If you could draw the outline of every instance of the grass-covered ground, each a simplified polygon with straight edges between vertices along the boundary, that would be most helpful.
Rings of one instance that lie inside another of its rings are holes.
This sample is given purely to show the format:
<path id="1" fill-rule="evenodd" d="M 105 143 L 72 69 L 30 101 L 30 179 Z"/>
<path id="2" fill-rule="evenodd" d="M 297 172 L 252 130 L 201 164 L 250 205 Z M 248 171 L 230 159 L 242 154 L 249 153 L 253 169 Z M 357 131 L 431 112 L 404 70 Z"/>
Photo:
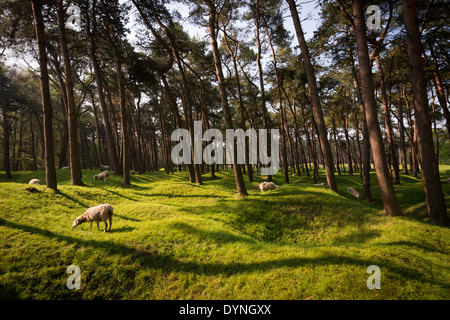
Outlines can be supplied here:
<path id="1" fill-rule="evenodd" d="M 263 178 L 257 176 L 257 182 L 247 184 L 250 197 L 237 199 L 232 172 L 218 172 L 218 179 L 213 181 L 205 173 L 203 186 L 189 184 L 185 171 L 167 177 L 164 172 L 132 176 L 132 187 L 124 187 L 119 176 L 112 176 L 109 182 L 97 181 L 92 178 L 98 171 L 83 170 L 85 187 L 70 186 L 70 170 L 58 170 L 59 193 L 37 185 L 38 194 L 25 190 L 30 179 L 39 178 L 44 183 L 44 171 L 13 173 L 13 182 L 5 182 L 4 175 L 0 174 L 0 299 L 405 299 L 450 299 L 449 247 L 450 229 L 431 225 L 426 214 L 423 186 L 415 177 L 402 176 L 401 185 L 395 187 L 405 216 L 393 218 L 383 215 L 374 173 L 373 194 L 375 202 L 370 205 L 350 195 L 346 190 L 350 185 L 362 193 L 362 179 L 358 176 L 337 176 L 340 194 L 334 194 L 325 186 L 316 186 L 307 176 L 291 177 L 291 184 L 284 184 L 281 172 L 273 179 L 281 188 L 264 194 L 254 188 Z M 72 230 L 72 221 L 88 207 L 109 202 L 114 208 L 114 218 L 111 233 L 97 231 L 95 223 L 91 232 L 88 222 Z M 74 264 L 81 268 L 81 290 L 68 290 L 66 268 Z M 368 265 L 378 265 L 381 269 L 381 289 L 369 290 L 366 285 Z M 450 166 L 442 167 L 442 181 L 450 175 Z M 445 191 L 450 194 L 450 185 L 443 183 Z M 320 182 L 326 181 L 322 171 Z"/>

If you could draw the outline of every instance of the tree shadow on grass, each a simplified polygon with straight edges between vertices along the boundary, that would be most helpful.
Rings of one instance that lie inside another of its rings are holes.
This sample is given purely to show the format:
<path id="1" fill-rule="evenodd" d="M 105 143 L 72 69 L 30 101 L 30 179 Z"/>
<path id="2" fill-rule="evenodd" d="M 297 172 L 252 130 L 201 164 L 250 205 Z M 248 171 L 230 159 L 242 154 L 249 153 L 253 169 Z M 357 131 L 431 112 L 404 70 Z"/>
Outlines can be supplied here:
<path id="1" fill-rule="evenodd" d="M 85 208 L 89 208 L 89 206 L 81 201 L 67 194 L 60 190 L 57 190 L 56 193 L 57 194 L 62 196 L 68 200 L 69 200 Z"/>
<path id="2" fill-rule="evenodd" d="M 113 219 L 114 217 L 118 217 L 124 220 L 134 221 L 135 222 L 139 222 L 143 220 L 128 217 L 114 213 L 113 215 Z"/>
<path id="3" fill-rule="evenodd" d="M 118 192 L 110 190 L 110 189 L 103 188 L 102 190 L 103 190 L 119 197 L 124 198 L 128 200 L 136 202 L 136 201 L 140 201 L 138 199 L 132 198 L 128 196 L 126 196 Z"/>
<path id="4" fill-rule="evenodd" d="M 200 240 L 204 240 L 206 241 L 210 240 L 219 243 L 223 244 L 240 242 L 253 245 L 258 243 L 257 241 L 251 238 L 233 234 L 231 232 L 223 231 L 211 231 L 203 230 L 194 226 L 181 222 L 175 222 L 171 224 L 171 227 L 175 228 L 185 233 L 188 233 L 197 236 Z"/>
<path id="5" fill-rule="evenodd" d="M 177 259 L 171 255 L 162 253 L 155 250 L 149 251 L 129 247 L 125 245 L 114 243 L 110 241 L 90 240 L 84 240 L 64 235 L 59 234 L 39 228 L 5 220 L 0 217 L 0 225 L 6 227 L 23 231 L 72 244 L 103 250 L 107 254 L 130 257 L 134 260 L 139 262 L 141 269 L 159 269 L 168 274 L 174 272 L 188 272 L 210 276 L 214 276 L 223 275 L 228 276 L 239 274 L 274 270 L 278 268 L 297 268 L 305 265 L 321 266 L 336 265 L 340 266 L 351 265 L 361 267 L 364 271 L 371 262 L 364 259 L 326 253 L 316 257 L 301 257 L 278 259 L 254 262 L 233 262 L 229 263 L 217 262 L 208 262 L 186 261 Z M 446 288 L 450 288 L 450 284 L 433 279 L 433 275 L 419 273 L 412 268 L 407 268 L 397 265 L 392 261 L 385 258 L 377 258 L 376 264 L 379 265 L 405 279 L 417 280 Z M 240 239 L 234 239 L 240 242 Z"/>

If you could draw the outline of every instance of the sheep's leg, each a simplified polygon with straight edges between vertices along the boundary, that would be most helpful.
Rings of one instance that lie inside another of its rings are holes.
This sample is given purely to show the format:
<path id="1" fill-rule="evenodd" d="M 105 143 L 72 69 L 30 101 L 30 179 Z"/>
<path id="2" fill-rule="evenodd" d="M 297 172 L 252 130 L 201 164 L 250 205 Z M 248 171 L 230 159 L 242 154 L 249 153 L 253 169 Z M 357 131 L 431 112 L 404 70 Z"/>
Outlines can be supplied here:
<path id="1" fill-rule="evenodd" d="M 111 230 L 112 222 L 112 216 L 110 216 L 109 219 L 109 232 Z"/>
<path id="2" fill-rule="evenodd" d="M 106 219 L 102 222 L 104 222 L 105 226 L 104 232 L 107 232 L 108 224 Z"/>
<path id="3" fill-rule="evenodd" d="M 95 222 L 97 223 L 98 230 L 100 230 L 99 227 L 99 221 Z"/>

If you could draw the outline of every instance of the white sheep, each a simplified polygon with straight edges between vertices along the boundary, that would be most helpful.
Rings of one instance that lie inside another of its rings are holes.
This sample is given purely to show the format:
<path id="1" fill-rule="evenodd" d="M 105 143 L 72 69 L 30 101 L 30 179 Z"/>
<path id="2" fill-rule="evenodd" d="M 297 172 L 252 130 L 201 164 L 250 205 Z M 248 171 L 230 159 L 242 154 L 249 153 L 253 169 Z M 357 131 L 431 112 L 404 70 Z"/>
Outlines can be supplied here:
<path id="1" fill-rule="evenodd" d="M 271 182 L 263 182 L 258 186 L 261 191 L 261 192 L 268 191 L 280 188 L 275 183 Z"/>
<path id="2" fill-rule="evenodd" d="M 111 167 L 101 164 L 99 166 L 101 170 L 109 170 L 110 168 Z"/>
<path id="3" fill-rule="evenodd" d="M 70 169 L 70 166 L 66 166 L 64 167 L 60 168 L 64 170 Z"/>
<path id="4" fill-rule="evenodd" d="M 109 172 L 107 171 L 105 171 L 99 174 L 95 175 L 94 174 L 94 179 L 97 180 L 101 180 L 106 181 L 104 180 L 109 180 Z"/>
<path id="5" fill-rule="evenodd" d="M 360 194 L 353 188 L 351 187 L 347 189 L 347 191 L 357 198 L 361 197 L 360 196 Z"/>
<path id="6" fill-rule="evenodd" d="M 39 179 L 33 179 L 29 181 L 29 185 L 40 185 L 41 183 Z"/>
<path id="7" fill-rule="evenodd" d="M 108 204 L 102 204 L 97 206 L 89 208 L 80 216 L 75 219 L 72 226 L 74 228 L 79 225 L 85 222 L 90 222 L 90 228 L 92 231 L 92 222 L 97 222 L 97 226 L 99 231 L 99 222 L 103 221 L 105 225 L 104 233 L 108 228 L 107 220 L 109 220 L 109 231 L 111 230 L 112 222 L 113 207 Z"/>

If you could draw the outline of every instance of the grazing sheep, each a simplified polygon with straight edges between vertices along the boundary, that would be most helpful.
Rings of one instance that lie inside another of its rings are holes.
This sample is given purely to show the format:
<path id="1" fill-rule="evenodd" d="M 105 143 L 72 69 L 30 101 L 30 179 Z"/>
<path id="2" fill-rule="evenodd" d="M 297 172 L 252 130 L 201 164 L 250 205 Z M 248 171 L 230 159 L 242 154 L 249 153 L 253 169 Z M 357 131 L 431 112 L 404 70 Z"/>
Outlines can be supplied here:
<path id="1" fill-rule="evenodd" d="M 133 170 L 129 173 L 132 174 L 137 174 L 137 171 Z"/>
<path id="2" fill-rule="evenodd" d="M 271 182 L 262 182 L 258 187 L 260 188 L 261 192 L 268 191 L 280 188 L 275 183 Z"/>
<path id="3" fill-rule="evenodd" d="M 320 186 L 318 185 L 323 186 L 325 185 L 325 183 L 321 183 L 319 184 L 315 184 L 313 185 Z"/>
<path id="4" fill-rule="evenodd" d="M 447 184 L 450 184 L 450 178 L 447 178 L 446 181 Z"/>
<path id="5" fill-rule="evenodd" d="M 111 167 L 101 164 L 99 166 L 101 170 L 109 170 L 110 168 Z"/>
<path id="6" fill-rule="evenodd" d="M 89 208 L 80 216 L 75 219 L 72 226 L 74 228 L 79 225 L 85 222 L 90 222 L 90 228 L 92 231 L 92 222 L 97 222 L 97 226 L 99 231 L 99 222 L 103 221 L 105 225 L 104 233 L 111 230 L 112 222 L 113 207 L 108 204 L 102 204 L 97 206 Z M 109 220 L 109 230 L 108 225 L 107 220 Z"/>
<path id="7" fill-rule="evenodd" d="M 70 166 L 66 166 L 61 168 L 62 169 L 66 170 L 64 169 L 70 169 Z"/>
<path id="8" fill-rule="evenodd" d="M 106 181 L 104 180 L 109 180 L 109 173 L 110 172 L 106 171 L 99 174 L 95 175 L 94 174 L 94 179 L 97 180 L 101 180 Z"/>
<path id="9" fill-rule="evenodd" d="M 39 179 L 33 179 L 29 181 L 29 185 L 40 185 L 41 183 Z"/>
<path id="10" fill-rule="evenodd" d="M 360 196 L 360 194 L 353 188 L 351 187 L 347 189 L 347 191 L 357 198 L 361 197 Z"/>
<path id="11" fill-rule="evenodd" d="M 296 173 L 293 173 L 292 176 L 296 176 Z"/>

